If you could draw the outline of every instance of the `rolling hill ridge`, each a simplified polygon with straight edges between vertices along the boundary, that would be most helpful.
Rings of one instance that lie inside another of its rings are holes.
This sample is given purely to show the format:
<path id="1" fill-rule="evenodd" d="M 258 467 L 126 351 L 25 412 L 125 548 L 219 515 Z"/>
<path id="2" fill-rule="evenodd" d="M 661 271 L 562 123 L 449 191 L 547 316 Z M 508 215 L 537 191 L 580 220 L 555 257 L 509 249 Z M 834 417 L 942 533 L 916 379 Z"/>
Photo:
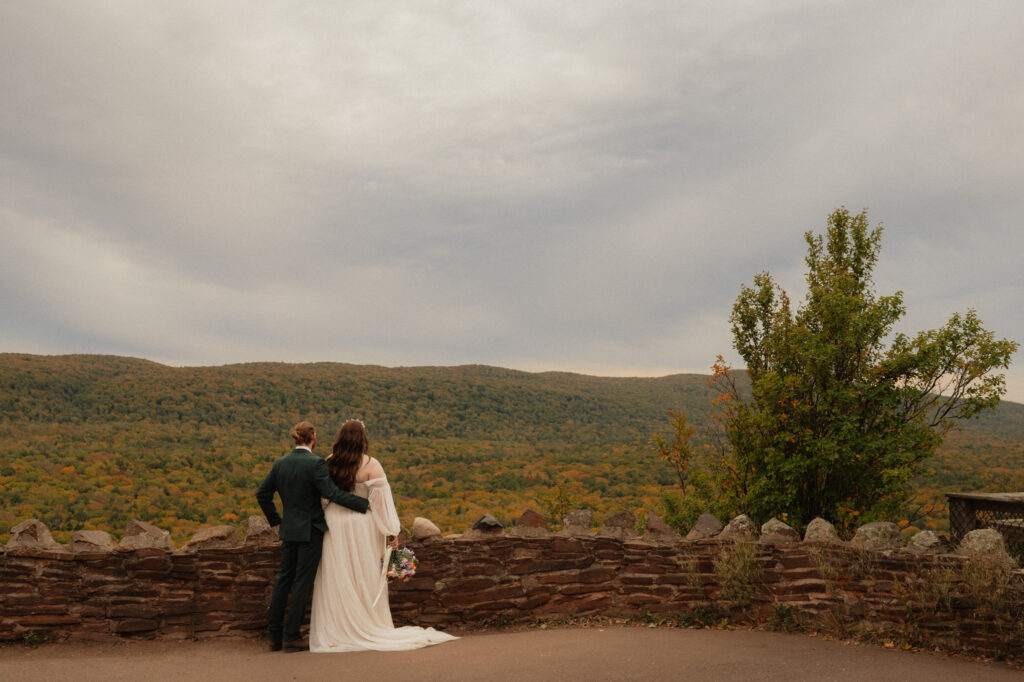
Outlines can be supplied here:
<path id="1" fill-rule="evenodd" d="M 288 429 L 302 418 L 318 425 L 320 454 L 327 454 L 337 428 L 349 416 L 365 420 L 375 454 L 390 477 L 404 523 L 421 514 L 449 532 L 461 531 L 485 511 L 509 522 L 528 507 L 543 511 L 565 503 L 589 507 L 599 515 L 623 509 L 657 511 L 660 494 L 674 490 L 675 474 L 653 454 L 652 434 L 668 432 L 667 410 L 683 410 L 694 424 L 710 424 L 713 392 L 704 375 L 682 374 L 659 378 L 608 378 L 556 372 L 531 373 L 485 366 L 391 368 L 337 363 L 255 363 L 210 367 L 170 367 L 135 358 L 87 355 L 49 356 L 0 353 L 0 538 L 17 521 L 38 516 L 62 539 L 79 528 L 99 528 L 119 536 L 129 518 L 138 518 L 171 530 L 179 542 L 203 525 L 240 522 L 259 511 L 252 494 L 274 459 L 289 449 Z M 917 486 L 925 498 L 939 500 L 946 490 L 1024 489 L 1024 405 L 1005 403 L 949 439 Z"/>

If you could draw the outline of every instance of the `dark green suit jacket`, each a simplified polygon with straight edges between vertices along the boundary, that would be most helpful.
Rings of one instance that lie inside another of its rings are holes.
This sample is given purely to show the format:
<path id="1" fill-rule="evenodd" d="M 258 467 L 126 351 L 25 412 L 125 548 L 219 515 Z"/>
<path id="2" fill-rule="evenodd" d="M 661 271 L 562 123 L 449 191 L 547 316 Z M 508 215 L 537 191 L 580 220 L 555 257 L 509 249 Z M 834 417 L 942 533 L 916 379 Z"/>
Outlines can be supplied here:
<path id="1" fill-rule="evenodd" d="M 368 508 L 368 499 L 340 490 L 330 477 L 325 460 L 302 448 L 297 448 L 290 453 L 276 460 L 270 472 L 258 488 L 256 495 L 259 504 L 271 526 L 280 525 L 280 537 L 282 541 L 307 542 L 311 539 L 311 529 L 315 527 L 322 532 L 326 532 L 327 528 L 320 499 L 324 498 L 364 514 Z M 281 495 L 283 510 L 283 519 L 278 514 L 273 499 L 275 491 Z"/>

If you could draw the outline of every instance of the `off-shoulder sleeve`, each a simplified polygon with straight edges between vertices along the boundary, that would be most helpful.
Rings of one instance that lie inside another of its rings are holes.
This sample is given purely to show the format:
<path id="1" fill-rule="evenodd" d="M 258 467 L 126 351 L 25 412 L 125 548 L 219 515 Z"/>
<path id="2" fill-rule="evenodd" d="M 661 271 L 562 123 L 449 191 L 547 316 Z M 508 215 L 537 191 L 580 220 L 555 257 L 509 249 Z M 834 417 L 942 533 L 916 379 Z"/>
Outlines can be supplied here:
<path id="1" fill-rule="evenodd" d="M 386 478 L 378 478 L 365 482 L 368 488 L 369 512 L 378 531 L 383 535 L 396 535 L 400 532 L 401 528 L 391 489 Z"/>

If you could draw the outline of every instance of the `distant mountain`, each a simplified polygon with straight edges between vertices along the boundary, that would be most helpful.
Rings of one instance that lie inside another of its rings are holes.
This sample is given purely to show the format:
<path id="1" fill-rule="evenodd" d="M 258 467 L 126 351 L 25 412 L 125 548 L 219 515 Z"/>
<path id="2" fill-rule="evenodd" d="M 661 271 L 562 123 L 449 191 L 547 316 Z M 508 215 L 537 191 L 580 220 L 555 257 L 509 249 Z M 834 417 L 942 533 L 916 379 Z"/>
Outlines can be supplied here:
<path id="1" fill-rule="evenodd" d="M 172 530 L 180 541 L 202 524 L 239 523 L 258 510 L 252 494 L 273 460 L 289 448 L 288 429 L 303 418 L 318 426 L 320 454 L 327 454 L 337 428 L 349 416 L 365 420 L 377 455 L 389 473 L 406 524 L 416 515 L 428 516 L 447 531 L 461 531 L 484 511 L 510 521 L 528 507 L 545 511 L 566 503 L 585 505 L 600 514 L 625 509 L 656 511 L 660 492 L 673 489 L 674 473 L 654 456 L 650 436 L 668 431 L 667 410 L 683 410 L 695 425 L 709 424 L 715 393 L 704 375 L 682 374 L 659 378 L 608 378 L 556 372 L 530 373 L 485 366 L 387 368 L 336 363 L 294 364 L 264 363 L 178 368 L 132 358 L 88 355 L 50 356 L 0 354 L 0 535 L 23 518 L 40 517 L 61 537 L 78 528 L 101 528 L 119 535 L 128 519 L 139 518 Z M 942 490 L 1024 488 L 1024 405 L 1004 402 L 995 414 L 980 419 L 949 440 L 933 464 L 935 471 L 918 482 L 924 495 L 937 500 Z"/>
<path id="2" fill-rule="evenodd" d="M 536 374 L 484 366 L 390 368 L 332 363 L 301 364 L 261 363 L 195 368 L 172 368 L 147 361 L 121 357 L 76 355 L 58 357 L 0 354 L 0 418 L 49 423 L 105 423 L 142 420 L 171 425 L 190 423 L 229 428 L 245 428 L 280 439 L 298 415 L 328 429 L 349 416 L 362 417 L 377 438 L 407 437 L 446 438 L 627 442 L 646 437 L 671 405 L 708 414 L 711 392 L 703 375 L 676 375 L 663 378 L 605 378 L 553 372 Z"/>

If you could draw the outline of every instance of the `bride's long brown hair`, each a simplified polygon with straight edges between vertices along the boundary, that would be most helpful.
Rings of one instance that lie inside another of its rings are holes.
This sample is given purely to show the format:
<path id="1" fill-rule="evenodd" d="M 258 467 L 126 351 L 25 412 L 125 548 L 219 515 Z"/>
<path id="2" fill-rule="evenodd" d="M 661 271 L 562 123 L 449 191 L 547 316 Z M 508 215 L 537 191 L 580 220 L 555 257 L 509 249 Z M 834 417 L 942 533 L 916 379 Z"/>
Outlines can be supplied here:
<path id="1" fill-rule="evenodd" d="M 344 491 L 351 491 L 354 486 L 356 473 L 360 467 L 362 456 L 368 452 L 369 444 L 365 428 L 361 421 L 352 419 L 343 423 L 332 447 L 332 454 L 326 459 L 329 472 L 336 485 Z"/>

